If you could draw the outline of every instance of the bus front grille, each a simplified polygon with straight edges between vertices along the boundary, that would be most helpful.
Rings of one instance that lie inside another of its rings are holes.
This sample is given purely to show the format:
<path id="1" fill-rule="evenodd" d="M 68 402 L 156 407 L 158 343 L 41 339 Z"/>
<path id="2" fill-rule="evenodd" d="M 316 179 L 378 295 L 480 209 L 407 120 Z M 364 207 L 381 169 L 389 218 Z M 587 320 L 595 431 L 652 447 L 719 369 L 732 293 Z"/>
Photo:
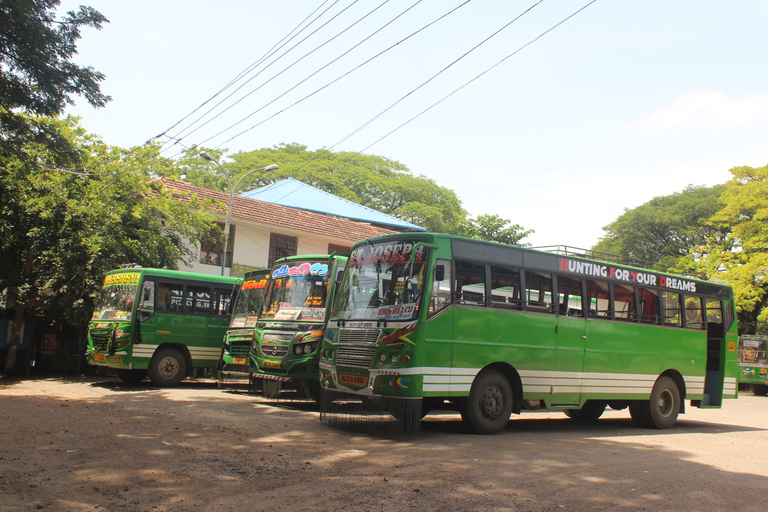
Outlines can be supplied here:
<path id="1" fill-rule="evenodd" d="M 248 355 L 250 345 L 249 343 L 241 344 L 243 343 L 233 344 L 235 343 L 229 345 L 229 353 L 234 356 L 240 356 L 244 357 Z"/>
<path id="2" fill-rule="evenodd" d="M 376 350 L 375 347 L 361 347 L 339 346 L 338 349 L 336 361 L 337 366 L 342 366 L 368 369 L 370 367 Z"/>
<path id="3" fill-rule="evenodd" d="M 342 328 L 339 332 L 339 343 L 376 343 L 378 340 L 382 329 L 352 329 Z"/>
<path id="4" fill-rule="evenodd" d="M 266 343 L 262 342 L 261 347 L 261 352 L 264 357 L 273 358 L 281 358 L 287 355 L 290 345 L 284 344 Z"/>
<path id="5" fill-rule="evenodd" d="M 94 349 L 98 351 L 106 351 L 108 348 L 110 340 L 110 336 L 94 336 L 92 333 L 91 339 Z"/>

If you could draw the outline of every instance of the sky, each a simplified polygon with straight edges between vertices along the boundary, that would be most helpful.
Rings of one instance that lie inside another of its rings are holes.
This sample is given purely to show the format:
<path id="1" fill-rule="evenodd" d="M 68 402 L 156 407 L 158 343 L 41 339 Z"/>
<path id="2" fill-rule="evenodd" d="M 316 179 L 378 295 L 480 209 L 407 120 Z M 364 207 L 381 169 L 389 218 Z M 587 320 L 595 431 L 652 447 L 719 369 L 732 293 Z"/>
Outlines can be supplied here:
<path id="1" fill-rule="evenodd" d="M 625 211 L 660 196 L 682 191 L 688 185 L 709 186 L 729 181 L 731 168 L 744 165 L 760 168 L 768 163 L 768 3 L 763 0 L 621 0 L 364 0 L 216 0 L 94 0 L 79 2 L 61 0 L 60 14 L 83 3 L 97 9 L 111 21 L 100 31 L 84 28 L 74 61 L 103 72 L 102 91 L 113 98 L 104 109 L 94 109 L 81 97 L 66 112 L 80 117 L 83 126 L 109 144 L 129 148 L 153 140 L 163 143 L 163 156 L 173 157 L 193 145 L 235 153 L 288 143 L 384 156 L 455 192 L 470 215 L 495 214 L 535 232 L 524 240 L 534 246 L 564 245 L 590 249 L 604 234 L 603 229 Z"/>

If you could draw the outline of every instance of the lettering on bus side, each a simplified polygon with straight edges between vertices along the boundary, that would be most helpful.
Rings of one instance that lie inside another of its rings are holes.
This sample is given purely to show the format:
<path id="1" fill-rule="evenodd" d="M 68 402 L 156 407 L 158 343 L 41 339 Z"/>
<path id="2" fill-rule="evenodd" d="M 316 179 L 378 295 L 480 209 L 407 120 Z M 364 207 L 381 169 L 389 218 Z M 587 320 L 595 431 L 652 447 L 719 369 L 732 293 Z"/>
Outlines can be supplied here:
<path id="1" fill-rule="evenodd" d="M 590 262 L 565 258 L 559 258 L 559 270 L 566 273 L 606 278 L 611 280 L 630 283 L 678 290 L 690 292 L 696 292 L 696 282 L 685 279 L 671 277 L 649 272 L 632 270 L 596 262 Z"/>

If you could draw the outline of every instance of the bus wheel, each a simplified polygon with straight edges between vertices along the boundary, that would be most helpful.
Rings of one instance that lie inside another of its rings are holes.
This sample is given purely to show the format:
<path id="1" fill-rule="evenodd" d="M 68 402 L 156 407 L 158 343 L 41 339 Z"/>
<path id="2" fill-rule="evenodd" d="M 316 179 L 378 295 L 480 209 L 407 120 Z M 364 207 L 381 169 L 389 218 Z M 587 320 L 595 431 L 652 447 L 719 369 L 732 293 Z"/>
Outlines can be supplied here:
<path id="1" fill-rule="evenodd" d="M 592 400 L 587 400 L 581 409 L 568 409 L 563 411 L 568 417 L 579 421 L 588 422 L 595 421 L 601 417 L 606 407 L 606 403 L 604 402 Z"/>
<path id="2" fill-rule="evenodd" d="M 154 355 L 148 368 L 149 377 L 153 384 L 159 387 L 171 387 L 178 386 L 186 373 L 186 364 L 184 359 L 177 350 L 170 348 L 165 348 L 157 351 Z"/>
<path id="3" fill-rule="evenodd" d="M 672 427 L 676 421 L 680 410 L 681 400 L 679 390 L 674 380 L 668 377 L 661 377 L 654 385 L 649 401 L 640 401 L 640 407 L 648 428 L 664 429 Z"/>
<path id="4" fill-rule="evenodd" d="M 630 415 L 634 423 L 637 427 L 646 428 L 650 426 L 644 414 L 644 409 L 642 406 L 645 401 L 639 400 L 631 400 L 628 405 L 629 409 Z"/>
<path id="5" fill-rule="evenodd" d="M 147 374 L 147 370 L 131 369 L 117 369 L 117 375 L 120 380 L 126 383 L 135 384 L 141 382 L 145 378 Z"/>
<path id="6" fill-rule="evenodd" d="M 505 376 L 496 370 L 486 370 L 479 373 L 472 385 L 468 396 L 461 409 L 462 418 L 474 432 L 481 434 L 494 434 L 503 430 L 509 421 L 513 406 L 513 395 L 511 386 Z"/>
<path id="7" fill-rule="evenodd" d="M 768 395 L 768 385 L 760 384 L 752 384 L 751 387 L 753 394 L 759 396 L 764 396 Z"/>

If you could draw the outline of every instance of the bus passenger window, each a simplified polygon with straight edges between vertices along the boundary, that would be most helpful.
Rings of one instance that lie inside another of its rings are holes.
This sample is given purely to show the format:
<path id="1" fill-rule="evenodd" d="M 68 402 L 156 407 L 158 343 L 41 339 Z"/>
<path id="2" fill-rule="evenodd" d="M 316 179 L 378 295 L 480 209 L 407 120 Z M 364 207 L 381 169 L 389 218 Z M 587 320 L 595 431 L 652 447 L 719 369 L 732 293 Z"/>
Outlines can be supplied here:
<path id="1" fill-rule="evenodd" d="M 685 327 L 693 329 L 704 329 L 705 327 L 702 316 L 701 299 L 700 297 L 688 296 L 684 296 L 685 309 L 685 313 L 684 317 L 685 321 Z"/>
<path id="2" fill-rule="evenodd" d="M 565 316 L 584 316 L 582 301 L 582 297 L 581 280 L 562 276 L 558 276 L 558 315 Z"/>
<path id="3" fill-rule="evenodd" d="M 659 299 L 656 291 L 640 288 L 639 292 L 641 315 L 641 322 L 645 323 L 660 324 L 659 305 Z"/>
<path id="4" fill-rule="evenodd" d="M 552 278 L 551 274 L 542 273 L 531 271 L 525 271 L 525 290 L 524 295 L 526 306 L 526 310 L 547 313 L 553 313 L 552 290 Z"/>
<path id="5" fill-rule="evenodd" d="M 198 315 L 210 315 L 212 309 L 210 289 L 206 287 L 194 286 L 188 286 L 187 289 L 185 304 L 185 311 L 187 314 Z"/>
<path id="6" fill-rule="evenodd" d="M 674 292 L 661 291 L 661 302 L 663 310 L 663 325 L 682 327 L 681 302 L 681 294 Z"/>
<path id="7" fill-rule="evenodd" d="M 485 305 L 485 266 L 483 265 L 461 261 L 455 261 L 456 273 L 455 279 L 456 283 L 456 301 L 460 303 L 475 305 Z"/>
<path id="8" fill-rule="evenodd" d="M 232 295 L 231 290 L 216 289 L 214 292 L 214 307 L 213 316 L 225 316 L 230 314 L 230 310 L 231 300 Z"/>
<path id="9" fill-rule="evenodd" d="M 612 318 L 612 313 L 610 299 L 610 287 L 609 282 L 592 280 L 586 280 L 587 296 L 587 302 L 589 306 L 589 316 L 595 316 L 601 318 Z"/>
<path id="10" fill-rule="evenodd" d="M 511 309 L 521 309 L 522 301 L 520 294 L 520 273 L 518 269 L 507 268 L 491 265 L 491 307 Z"/>
<path id="11" fill-rule="evenodd" d="M 157 311 L 177 313 L 183 313 L 183 289 L 181 285 L 173 283 L 158 282 L 157 301 Z"/>
<path id="12" fill-rule="evenodd" d="M 615 316 L 617 320 L 636 321 L 634 287 L 618 284 L 613 284 L 614 294 L 614 306 Z"/>

